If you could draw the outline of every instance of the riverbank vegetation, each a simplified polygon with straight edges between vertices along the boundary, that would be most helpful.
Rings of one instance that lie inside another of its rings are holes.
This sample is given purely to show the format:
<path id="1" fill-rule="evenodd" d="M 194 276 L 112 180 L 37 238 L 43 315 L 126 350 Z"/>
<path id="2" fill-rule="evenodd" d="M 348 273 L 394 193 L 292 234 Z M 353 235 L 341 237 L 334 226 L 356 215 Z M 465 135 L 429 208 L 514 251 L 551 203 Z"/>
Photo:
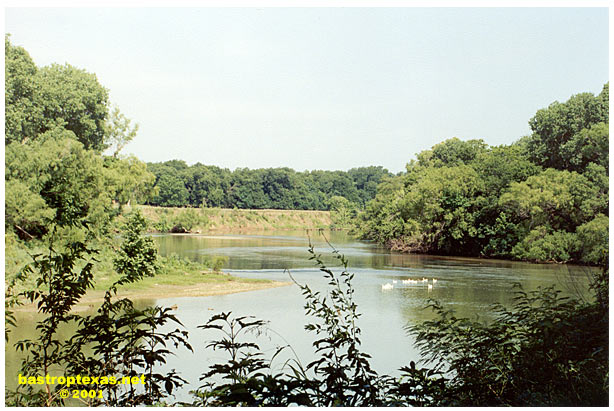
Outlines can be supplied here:
<path id="1" fill-rule="evenodd" d="M 156 232 L 185 233 L 225 232 L 234 231 L 291 230 L 320 229 L 329 228 L 331 224 L 331 212 L 327 211 L 297 210 L 249 210 L 237 209 L 156 207 L 143 205 L 137 207 L 147 219 L 149 223 L 149 229 Z"/>
<path id="2" fill-rule="evenodd" d="M 110 286 L 96 314 L 91 315 L 69 314 L 73 306 L 91 284 L 87 265 L 80 271 L 61 276 L 45 275 L 50 260 L 43 258 L 31 266 L 41 274 L 40 280 L 56 287 L 27 295 L 40 303 L 45 318 L 39 322 L 40 336 L 36 341 L 18 341 L 17 347 L 29 354 L 22 371 L 31 375 L 44 375 L 48 369 L 62 369 L 69 375 L 147 375 L 142 392 L 123 386 L 98 386 L 79 383 L 71 388 L 78 390 L 102 389 L 103 396 L 84 400 L 86 405 L 121 406 L 148 405 L 233 406 L 607 406 L 609 386 L 608 371 L 608 331 L 609 309 L 607 268 L 592 278 L 593 300 L 585 302 L 562 298 L 552 287 L 527 293 L 518 287 L 513 307 L 494 306 L 495 320 L 489 323 L 455 317 L 453 313 L 436 302 L 431 303 L 438 318 L 410 328 L 423 357 L 422 365 L 412 361 L 399 369 L 400 376 L 380 375 L 371 368 L 372 357 L 361 349 L 358 307 L 354 300 L 353 276 L 343 255 L 332 251 L 341 266 L 329 267 L 312 248 L 308 251 L 328 282 L 328 293 L 315 292 L 307 285 L 297 283 L 305 297 L 306 329 L 314 334 L 315 360 L 306 365 L 291 355 L 282 367 L 273 366 L 273 358 L 284 356 L 292 347 L 278 347 L 274 354 L 260 349 L 258 337 L 267 334 L 266 321 L 250 317 L 235 317 L 230 313 L 217 313 L 198 328 L 220 332 L 219 339 L 205 342 L 210 348 L 226 353 L 228 359 L 204 364 L 200 384 L 186 380 L 175 370 L 161 374 L 160 369 L 171 353 L 170 347 L 192 350 L 187 333 L 170 308 L 154 307 L 139 311 L 128 299 L 112 300 L 119 285 L 143 280 L 140 273 L 152 272 L 155 264 L 147 251 L 150 238 L 137 236 L 135 240 L 125 240 L 115 264 L 121 277 Z M 26 385 L 6 393 L 9 404 L 25 406 L 41 405 L 54 406 L 75 404 L 57 395 L 64 386 L 59 384 L 44 391 Z M 55 339 L 57 325 L 64 322 L 77 324 L 75 336 L 67 341 Z M 186 383 L 194 387 L 191 400 L 174 403 L 171 394 Z M 74 258 L 83 254 L 62 254 L 67 268 L 73 268 Z M 139 220 L 138 214 L 128 224 L 134 226 Z M 52 301 L 62 301 L 61 306 L 51 305 Z M 146 247 L 132 247 L 138 243 Z"/>
<path id="3" fill-rule="evenodd" d="M 533 133 L 512 144 L 492 147 L 479 140 L 462 141 L 456 138 L 447 140 L 421 153 L 407 165 L 407 172 L 395 177 L 385 179 L 378 188 L 376 198 L 368 203 L 358 228 L 361 237 L 381 242 L 394 250 L 406 252 L 519 259 L 537 262 L 569 262 L 597 264 L 608 248 L 609 208 L 609 104 L 609 85 L 605 84 L 600 94 L 583 93 L 573 96 L 565 103 L 554 102 L 549 107 L 539 110 L 529 122 Z"/>

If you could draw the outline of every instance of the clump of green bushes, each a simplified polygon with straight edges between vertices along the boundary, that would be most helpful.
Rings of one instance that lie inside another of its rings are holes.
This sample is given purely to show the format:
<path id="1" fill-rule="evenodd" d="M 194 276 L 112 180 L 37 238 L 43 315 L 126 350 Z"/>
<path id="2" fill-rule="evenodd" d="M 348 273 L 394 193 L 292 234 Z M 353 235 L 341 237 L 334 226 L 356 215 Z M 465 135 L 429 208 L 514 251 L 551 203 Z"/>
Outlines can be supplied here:
<path id="1" fill-rule="evenodd" d="M 218 272 L 228 263 L 228 257 L 224 256 L 210 256 L 204 257 L 202 261 L 194 261 L 185 257 L 180 256 L 173 252 L 170 256 L 159 256 L 160 264 L 160 268 L 158 272 L 162 274 L 177 272 L 193 272 L 211 270 Z"/>
<path id="2" fill-rule="evenodd" d="M 203 229 L 207 227 L 209 223 L 209 218 L 198 209 L 186 208 L 188 209 L 183 209 L 178 212 L 172 212 L 172 210 L 163 210 L 160 214 L 157 221 L 151 224 L 154 230 L 163 233 L 188 233 L 198 228 Z"/>

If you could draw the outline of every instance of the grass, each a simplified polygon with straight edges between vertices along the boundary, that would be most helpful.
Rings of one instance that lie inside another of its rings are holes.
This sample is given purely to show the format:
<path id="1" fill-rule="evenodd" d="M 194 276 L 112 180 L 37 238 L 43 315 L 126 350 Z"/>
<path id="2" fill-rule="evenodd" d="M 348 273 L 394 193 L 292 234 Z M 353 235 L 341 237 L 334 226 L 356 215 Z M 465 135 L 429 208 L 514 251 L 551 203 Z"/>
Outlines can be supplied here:
<path id="1" fill-rule="evenodd" d="M 223 273 L 218 270 L 212 270 L 210 266 L 215 266 L 222 267 L 218 262 L 219 258 L 214 258 L 210 261 L 203 263 L 196 262 L 180 256 L 173 254 L 171 256 L 159 258 L 160 264 L 160 268 L 156 276 L 152 277 L 147 277 L 138 282 L 126 285 L 119 288 L 120 291 L 126 291 L 143 290 L 158 286 L 170 285 L 171 286 L 189 286 L 201 284 L 240 283 L 257 283 L 264 284 L 273 282 L 268 280 L 240 278 Z M 112 270 L 107 272 L 98 273 L 96 283 L 94 290 L 103 291 L 107 289 L 115 281 L 119 280 L 119 275 Z"/>
<path id="2" fill-rule="evenodd" d="M 210 208 L 171 208 L 147 206 L 138 206 L 142 213 L 149 220 L 151 231 L 164 232 L 171 232 L 179 227 L 183 228 L 187 232 L 215 232 L 237 230 L 295 230 L 329 228 L 332 222 L 329 211 L 296 210 L 253 210 Z"/>
<path id="3" fill-rule="evenodd" d="M 196 271 L 192 272 L 182 271 L 174 271 L 169 273 L 162 273 L 155 276 L 146 278 L 138 282 L 119 287 L 118 291 L 133 291 L 144 290 L 158 286 L 188 286 L 202 284 L 237 283 L 256 283 L 263 284 L 272 283 L 272 281 L 260 279 L 253 279 L 241 278 L 218 272 L 210 271 Z M 120 277 L 116 275 L 101 277 L 94 288 L 95 291 L 105 291 L 115 281 Z"/>

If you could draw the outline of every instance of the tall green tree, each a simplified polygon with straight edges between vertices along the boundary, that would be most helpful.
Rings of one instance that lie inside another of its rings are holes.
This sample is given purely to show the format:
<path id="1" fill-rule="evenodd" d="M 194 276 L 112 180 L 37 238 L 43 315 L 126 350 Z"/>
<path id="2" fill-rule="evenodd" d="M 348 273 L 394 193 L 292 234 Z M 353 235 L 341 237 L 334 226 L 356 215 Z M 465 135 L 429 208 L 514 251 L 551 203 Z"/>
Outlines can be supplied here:
<path id="1" fill-rule="evenodd" d="M 35 98 L 37 91 L 36 73 L 38 69 L 26 50 L 21 47 L 13 46 L 8 35 L 5 35 L 5 145 L 14 142 L 21 142 L 33 139 L 39 131 L 39 126 L 42 121 L 42 112 Z"/>
<path id="2" fill-rule="evenodd" d="M 95 75 L 67 64 L 63 65 L 54 64 L 38 69 L 24 48 L 11 45 L 9 36 L 5 36 L 5 99 L 6 107 L 5 144 L 15 141 L 26 142 L 34 139 L 46 132 L 61 127 L 73 132 L 75 138 L 87 149 L 93 149 L 99 152 L 105 148 L 109 137 L 105 124 L 108 118 L 108 91 L 98 81 Z"/>
<path id="3" fill-rule="evenodd" d="M 483 140 L 472 140 L 464 141 L 454 137 L 432 147 L 432 149 L 421 152 L 417 157 L 420 164 L 424 166 L 432 166 L 436 167 L 447 166 L 453 166 L 469 164 L 474 160 L 479 153 L 486 151 L 487 147 Z"/>
<path id="4" fill-rule="evenodd" d="M 181 207 L 187 205 L 189 194 L 179 173 L 170 167 L 167 173 L 161 174 L 156 181 L 156 185 L 158 192 L 152 201 L 156 204 L 169 207 Z"/>
<path id="5" fill-rule="evenodd" d="M 362 207 L 364 207 L 367 202 L 375 197 L 377 190 L 377 185 L 381 182 L 383 178 L 392 176 L 392 174 L 386 169 L 380 166 L 370 166 L 368 167 L 364 167 L 352 168 L 347 172 L 350 177 L 353 180 L 360 197 Z"/>
<path id="6" fill-rule="evenodd" d="M 42 109 L 43 119 L 39 132 L 44 132 L 57 126 L 61 126 L 73 132 L 86 149 L 100 151 L 105 148 L 106 130 L 105 124 L 108 116 L 108 90 L 99 84 L 95 75 L 67 64 L 63 65 L 52 64 L 51 66 L 40 68 L 37 74 L 37 82 L 39 89 L 37 96 L 38 103 Z"/>
<path id="7" fill-rule="evenodd" d="M 609 137 L 607 131 L 609 120 L 608 100 L 609 96 L 609 83 L 603 86 L 602 92 L 597 96 L 590 93 L 581 93 L 573 96 L 565 103 L 554 102 L 549 107 L 539 110 L 529 122 L 532 132 L 529 142 L 530 159 L 541 166 L 580 172 L 590 161 L 607 167 L 608 159 L 608 150 L 604 150 L 608 145 Z"/>
<path id="8" fill-rule="evenodd" d="M 124 158 L 108 157 L 104 157 L 104 171 L 105 183 L 108 191 L 113 200 L 119 207 L 120 213 L 123 206 L 130 203 L 134 204 L 139 203 L 144 203 L 155 195 L 157 190 L 154 186 L 155 180 L 155 176 L 147 170 L 147 165 L 133 156 Z"/>
<path id="9" fill-rule="evenodd" d="M 607 201 L 603 192 L 584 175 L 573 172 L 548 169 L 538 175 L 529 177 L 526 181 L 519 183 L 511 183 L 509 188 L 502 195 L 500 199 L 501 205 L 521 219 L 526 222 L 527 228 L 531 229 L 540 225 L 546 225 L 556 230 L 575 231 L 575 227 L 590 220 L 598 214 L 606 211 Z"/>

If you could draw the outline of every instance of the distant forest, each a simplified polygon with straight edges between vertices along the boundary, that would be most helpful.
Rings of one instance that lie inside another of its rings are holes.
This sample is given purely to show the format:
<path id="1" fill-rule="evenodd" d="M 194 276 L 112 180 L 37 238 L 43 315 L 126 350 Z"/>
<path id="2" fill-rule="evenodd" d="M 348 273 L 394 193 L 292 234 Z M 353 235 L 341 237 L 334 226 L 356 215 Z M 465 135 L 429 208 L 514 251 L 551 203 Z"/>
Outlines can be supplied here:
<path id="1" fill-rule="evenodd" d="M 277 168 L 257 169 L 239 168 L 234 171 L 228 169 L 198 163 L 191 166 L 180 160 L 173 160 L 164 162 L 147 164 L 147 170 L 156 176 L 155 185 L 158 193 L 149 200 L 150 205 L 173 207 L 196 206 L 250 209 L 287 209 L 310 210 L 329 210 L 338 197 L 343 197 L 356 208 L 364 208 L 367 202 L 375 197 L 378 184 L 385 178 L 393 175 L 381 166 L 375 166 L 354 168 L 347 171 L 325 171 L 321 170 L 297 172 L 289 168 Z"/>

